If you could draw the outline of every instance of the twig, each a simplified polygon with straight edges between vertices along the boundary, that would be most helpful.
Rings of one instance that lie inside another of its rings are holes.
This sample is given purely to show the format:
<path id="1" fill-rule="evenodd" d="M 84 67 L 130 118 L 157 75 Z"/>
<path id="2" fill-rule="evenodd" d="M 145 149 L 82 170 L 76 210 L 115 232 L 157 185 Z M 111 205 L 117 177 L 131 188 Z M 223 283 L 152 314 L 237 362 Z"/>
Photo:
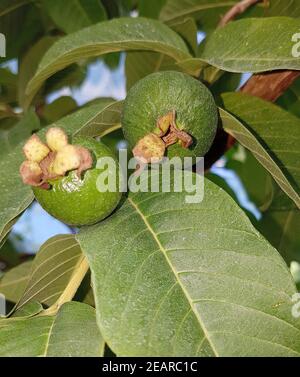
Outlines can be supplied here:
<path id="1" fill-rule="evenodd" d="M 218 27 L 222 27 L 229 23 L 231 21 L 235 19 L 238 15 L 243 13 L 249 8 L 257 3 L 261 1 L 261 0 L 242 0 L 231 8 L 228 12 L 224 15 L 219 23 Z M 267 3 L 266 0 L 262 0 L 265 4 Z"/>

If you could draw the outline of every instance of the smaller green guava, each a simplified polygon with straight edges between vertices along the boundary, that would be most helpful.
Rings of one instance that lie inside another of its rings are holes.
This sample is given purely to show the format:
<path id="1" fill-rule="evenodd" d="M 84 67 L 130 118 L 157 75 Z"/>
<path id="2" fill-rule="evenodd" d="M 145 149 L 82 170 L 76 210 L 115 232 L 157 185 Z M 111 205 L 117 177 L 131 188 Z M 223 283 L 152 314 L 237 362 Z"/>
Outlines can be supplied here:
<path id="1" fill-rule="evenodd" d="M 43 144 L 37 135 L 33 135 L 25 145 L 24 150 L 26 158 L 34 156 L 34 160 L 27 159 L 20 167 L 20 172 L 24 183 L 31 185 L 36 199 L 47 212 L 64 223 L 75 226 L 89 225 L 100 221 L 109 215 L 117 206 L 121 198 L 121 193 L 118 186 L 119 166 L 115 156 L 108 147 L 92 138 L 86 137 L 75 137 L 70 145 L 63 130 L 53 127 L 46 135 L 48 144 Z M 97 164 L 98 159 L 110 157 L 114 164 L 105 164 L 105 176 L 115 176 L 115 190 L 109 191 L 99 190 L 98 179 L 103 170 Z M 46 155 L 46 147 L 50 149 Z"/>
<path id="2" fill-rule="evenodd" d="M 129 91 L 125 101 L 121 120 L 124 135 L 133 151 L 134 156 L 139 160 L 148 164 L 152 157 L 155 163 L 165 155 L 170 158 L 177 156 L 182 157 L 201 157 L 205 155 L 212 145 L 216 133 L 218 120 L 218 112 L 213 96 L 204 84 L 189 75 L 175 71 L 165 71 L 151 74 L 137 82 Z"/>

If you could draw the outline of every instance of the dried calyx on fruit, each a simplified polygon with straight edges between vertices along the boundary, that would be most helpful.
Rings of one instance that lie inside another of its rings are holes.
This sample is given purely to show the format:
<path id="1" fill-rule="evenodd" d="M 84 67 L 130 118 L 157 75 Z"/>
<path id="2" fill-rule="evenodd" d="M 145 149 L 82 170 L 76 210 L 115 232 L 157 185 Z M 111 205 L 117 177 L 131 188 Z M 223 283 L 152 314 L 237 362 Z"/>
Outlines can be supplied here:
<path id="1" fill-rule="evenodd" d="M 121 120 L 124 135 L 137 160 L 141 163 L 146 162 L 159 162 L 165 156 L 170 159 L 174 157 L 182 159 L 189 158 L 189 162 L 184 163 L 195 164 L 198 157 L 204 157 L 211 147 L 215 137 L 218 121 L 218 110 L 212 94 L 202 82 L 186 74 L 175 71 L 164 71 L 150 74 L 137 82 L 130 88 L 124 102 Z"/>
<path id="2" fill-rule="evenodd" d="M 48 181 L 65 176 L 69 171 L 76 170 L 77 175 L 80 179 L 82 173 L 86 170 L 91 168 L 93 163 L 93 159 L 89 150 L 81 146 L 73 145 L 69 144 L 68 138 L 65 132 L 61 128 L 53 127 L 46 132 L 46 143 L 43 143 L 41 139 L 35 134 L 30 137 L 26 143 L 23 149 L 26 159 L 20 166 L 20 173 L 24 184 L 25 184 L 46 189 L 50 188 Z"/>
<path id="3" fill-rule="evenodd" d="M 179 129 L 176 124 L 176 112 L 177 111 L 173 110 L 158 119 L 156 123 L 156 127 L 153 132 L 148 134 L 138 141 L 133 150 L 133 154 L 136 159 L 142 163 L 156 163 L 161 161 L 165 153 L 165 151 L 169 146 L 174 144 L 178 142 L 183 148 L 187 148 L 193 143 L 193 139 L 188 133 L 184 131 Z"/>

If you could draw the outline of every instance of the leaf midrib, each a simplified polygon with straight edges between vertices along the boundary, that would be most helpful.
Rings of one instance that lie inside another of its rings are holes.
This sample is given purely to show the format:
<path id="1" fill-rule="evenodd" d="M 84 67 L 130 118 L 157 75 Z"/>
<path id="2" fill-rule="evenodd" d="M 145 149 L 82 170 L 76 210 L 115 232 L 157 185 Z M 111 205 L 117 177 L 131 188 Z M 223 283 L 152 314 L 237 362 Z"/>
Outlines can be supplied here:
<path id="1" fill-rule="evenodd" d="M 168 264 L 184 294 L 189 303 L 190 306 L 194 314 L 198 320 L 203 332 L 205 337 L 209 343 L 211 348 L 216 356 L 218 356 L 218 353 L 213 344 L 210 338 L 207 330 L 198 312 L 195 308 L 191 299 L 189 295 L 178 276 L 177 272 L 174 268 L 164 248 L 151 226 L 147 219 L 139 208 L 137 204 L 129 197 L 128 198 L 129 202 L 134 209 L 139 215 L 145 224 L 164 256 Z"/>
<path id="2" fill-rule="evenodd" d="M 49 329 L 49 333 L 46 340 L 45 348 L 44 352 L 42 356 L 47 356 L 49 346 L 50 342 L 50 340 L 52 333 L 55 322 L 55 317 L 53 317 L 53 321 Z"/>

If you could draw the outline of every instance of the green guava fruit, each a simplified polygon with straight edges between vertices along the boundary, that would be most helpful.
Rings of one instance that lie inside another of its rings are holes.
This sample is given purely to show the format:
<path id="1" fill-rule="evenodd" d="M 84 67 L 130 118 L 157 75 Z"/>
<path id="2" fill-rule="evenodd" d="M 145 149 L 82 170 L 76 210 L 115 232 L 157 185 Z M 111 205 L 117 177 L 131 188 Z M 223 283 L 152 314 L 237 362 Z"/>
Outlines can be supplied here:
<path id="1" fill-rule="evenodd" d="M 164 118 L 173 111 L 176 128 L 187 136 L 191 138 L 191 142 L 184 146 L 182 140 L 178 139 L 175 134 L 175 139 L 165 131 L 162 140 L 165 140 L 166 150 L 166 155 L 170 158 L 175 156 L 184 157 L 188 156 L 193 157 L 200 157 L 205 155 L 212 145 L 216 133 L 218 118 L 218 113 L 216 105 L 212 95 L 205 85 L 190 76 L 186 74 L 174 71 L 165 71 L 151 74 L 137 82 L 129 91 L 125 101 L 122 116 L 122 125 L 125 137 L 129 143 L 131 148 L 137 147 L 138 143 L 149 134 L 157 134 L 157 123 L 161 118 L 162 124 L 167 122 Z M 161 146 L 157 144 L 160 147 L 154 151 L 160 153 Z M 146 141 L 148 148 L 149 140 Z"/>
<path id="2" fill-rule="evenodd" d="M 104 157 L 110 157 L 114 159 L 117 167 L 116 171 L 109 170 L 108 174 L 113 174 L 117 173 L 117 183 L 119 173 L 118 164 L 115 156 L 108 147 L 92 138 L 82 137 L 78 137 L 73 140 L 72 144 L 87 148 L 91 152 L 93 159 L 93 164 L 92 168 L 87 170 L 79 178 L 75 170 L 71 171 L 66 176 L 47 181 L 50 185 L 50 189 L 44 189 L 40 187 L 32 187 L 35 197 L 42 207 L 51 215 L 65 223 L 74 226 L 78 226 L 94 224 L 108 216 L 116 207 L 120 200 L 122 195 L 119 191 L 118 186 L 115 192 L 106 191 L 101 193 L 97 188 L 97 180 L 102 170 L 96 167 L 97 160 Z"/>

